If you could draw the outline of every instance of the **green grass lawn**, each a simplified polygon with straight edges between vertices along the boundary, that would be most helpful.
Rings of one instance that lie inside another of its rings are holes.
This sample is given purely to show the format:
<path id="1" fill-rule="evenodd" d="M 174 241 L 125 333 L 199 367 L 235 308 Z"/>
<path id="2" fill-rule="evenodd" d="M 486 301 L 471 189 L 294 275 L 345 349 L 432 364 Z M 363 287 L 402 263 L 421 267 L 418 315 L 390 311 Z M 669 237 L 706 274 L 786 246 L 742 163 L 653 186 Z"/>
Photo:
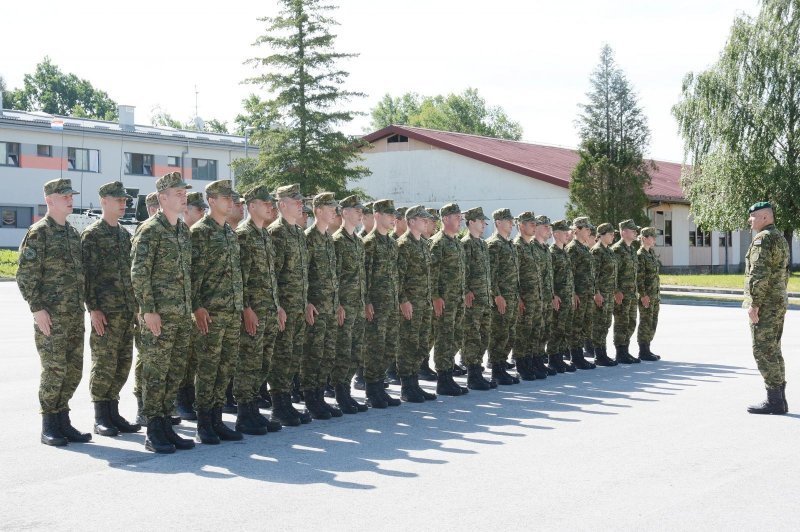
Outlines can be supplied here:
<path id="1" fill-rule="evenodd" d="M 718 274 L 696 275 L 685 275 L 663 274 L 659 276 L 662 285 L 671 285 L 716 288 L 724 288 L 743 289 L 744 277 L 742 274 Z M 788 290 L 791 292 L 800 292 L 800 274 L 796 273 L 792 273 L 789 281 Z"/>
<path id="2" fill-rule="evenodd" d="M 5 277 L 15 277 L 17 269 L 18 257 L 18 252 L 9 250 L 0 250 L 0 278 Z"/>

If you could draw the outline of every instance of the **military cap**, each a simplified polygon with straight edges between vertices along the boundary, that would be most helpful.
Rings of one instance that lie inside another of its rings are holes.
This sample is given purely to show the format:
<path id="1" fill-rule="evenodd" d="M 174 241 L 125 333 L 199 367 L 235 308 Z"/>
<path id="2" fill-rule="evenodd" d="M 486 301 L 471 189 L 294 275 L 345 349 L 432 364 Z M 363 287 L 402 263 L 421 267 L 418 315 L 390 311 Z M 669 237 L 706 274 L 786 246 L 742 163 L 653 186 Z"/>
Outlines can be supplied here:
<path id="1" fill-rule="evenodd" d="M 79 192 L 73 189 L 71 185 L 71 180 L 62 178 L 49 181 L 44 184 L 44 191 L 45 195 L 58 194 L 79 194 Z"/>
<path id="2" fill-rule="evenodd" d="M 289 185 L 278 187 L 275 192 L 275 197 L 280 200 L 281 199 L 288 199 L 305 200 L 304 196 L 300 192 L 300 184 L 293 184 Z"/>
<path id="3" fill-rule="evenodd" d="M 623 229 L 630 229 L 635 231 L 639 231 L 640 228 L 635 224 L 634 220 L 630 219 L 623 221 L 619 223 L 619 229 L 620 233 Z"/>
<path id="4" fill-rule="evenodd" d="M 365 209 L 365 206 L 361 204 L 357 195 L 352 195 L 347 197 L 346 197 L 339 202 L 339 204 L 342 209 L 349 208 L 361 209 Z"/>
<path id="5" fill-rule="evenodd" d="M 604 235 L 609 233 L 613 233 L 614 231 L 613 225 L 609 223 L 602 223 L 597 227 L 597 231 L 598 235 Z"/>
<path id="6" fill-rule="evenodd" d="M 440 208 L 439 215 L 442 217 L 448 216 L 454 214 L 460 214 L 461 210 L 457 203 L 449 203 Z"/>
<path id="7" fill-rule="evenodd" d="M 656 228 L 652 227 L 646 227 L 641 230 L 640 235 L 643 237 L 653 237 L 657 236 L 657 232 Z"/>
<path id="8" fill-rule="evenodd" d="M 302 212 L 312 217 L 314 217 L 313 209 L 308 205 L 309 204 L 304 203 L 302 208 Z"/>
<path id="9" fill-rule="evenodd" d="M 438 221 L 440 220 L 439 212 L 437 209 L 433 208 L 427 208 L 426 211 L 430 214 L 432 219 Z"/>
<path id="10" fill-rule="evenodd" d="M 265 185 L 261 184 L 257 184 L 244 192 L 244 198 L 246 203 L 249 203 L 254 200 L 259 200 L 267 202 L 273 202 L 275 198 L 271 195 L 269 189 Z"/>
<path id="11" fill-rule="evenodd" d="M 102 185 L 99 189 L 99 197 L 110 197 L 132 199 L 132 197 L 128 193 L 122 182 L 116 181 Z"/>
<path id="12" fill-rule="evenodd" d="M 209 183 L 205 188 L 206 197 L 226 196 L 230 196 L 233 200 L 234 193 L 231 180 L 226 179 L 224 180 L 220 180 Z"/>
<path id="13" fill-rule="evenodd" d="M 146 197 L 145 201 L 146 207 L 159 207 L 158 193 L 156 192 L 150 192 Z"/>
<path id="14" fill-rule="evenodd" d="M 537 223 L 536 217 L 532 211 L 524 211 L 517 216 L 515 220 L 519 223 L 523 223 L 530 222 Z"/>
<path id="15" fill-rule="evenodd" d="M 205 209 L 209 207 L 204 200 L 203 196 L 201 192 L 192 192 L 187 195 L 187 206 L 192 206 L 196 207 L 200 209 Z"/>
<path id="16" fill-rule="evenodd" d="M 596 236 L 597 234 L 597 227 L 593 225 L 591 225 L 590 228 L 590 235 L 592 236 Z"/>
<path id="17" fill-rule="evenodd" d="M 758 202 L 753 204 L 748 210 L 748 213 L 752 213 L 763 209 L 771 209 L 773 208 L 770 202 L 764 201 L 760 202 Z"/>
<path id="18" fill-rule="evenodd" d="M 574 219 L 572 224 L 572 228 L 577 229 L 587 228 L 587 227 L 591 228 L 593 226 L 590 222 L 588 217 L 582 216 Z"/>
<path id="19" fill-rule="evenodd" d="M 171 188 L 176 188 L 191 189 L 192 187 L 183 180 L 180 172 L 176 171 L 165 174 L 156 181 L 156 187 L 158 192 L 161 192 Z"/>
<path id="20" fill-rule="evenodd" d="M 232 199 L 234 203 L 245 203 L 244 199 L 237 191 L 233 190 L 231 196 Z"/>
<path id="21" fill-rule="evenodd" d="M 363 204 L 363 214 L 373 214 L 374 212 L 373 206 L 374 202 L 368 202 Z"/>
<path id="22" fill-rule="evenodd" d="M 464 218 L 468 221 L 481 220 L 488 221 L 489 219 L 483 212 L 482 207 L 475 207 L 463 212 Z"/>
<path id="23" fill-rule="evenodd" d="M 493 218 L 495 221 L 506 220 L 513 220 L 514 218 L 509 208 L 505 208 L 503 209 L 498 209 L 493 212 Z"/>
<path id="24" fill-rule="evenodd" d="M 551 222 L 550 218 L 545 215 L 540 215 L 536 217 L 536 221 L 538 225 L 551 225 Z"/>
<path id="25" fill-rule="evenodd" d="M 407 207 L 400 207 L 395 210 L 395 215 L 397 219 L 401 219 L 405 218 L 405 214 L 409 208 Z"/>
<path id="26" fill-rule="evenodd" d="M 383 200 L 378 200 L 373 203 L 373 208 L 376 213 L 390 214 L 395 215 L 395 209 L 393 200 L 387 199 L 381 199 Z"/>
<path id="27" fill-rule="evenodd" d="M 424 206 L 420 205 L 417 205 L 412 207 L 408 208 L 405 214 L 405 219 L 409 220 L 417 218 L 433 219 L 433 216 L 426 210 Z"/>
<path id="28" fill-rule="evenodd" d="M 312 202 L 312 206 L 315 208 L 325 206 L 331 206 L 338 207 L 338 203 L 335 198 L 335 194 L 331 192 L 323 192 L 313 197 Z"/>
<path id="29" fill-rule="evenodd" d="M 570 227 L 569 223 L 565 220 L 561 219 L 554 222 L 552 222 L 552 227 L 553 231 L 569 231 Z"/>

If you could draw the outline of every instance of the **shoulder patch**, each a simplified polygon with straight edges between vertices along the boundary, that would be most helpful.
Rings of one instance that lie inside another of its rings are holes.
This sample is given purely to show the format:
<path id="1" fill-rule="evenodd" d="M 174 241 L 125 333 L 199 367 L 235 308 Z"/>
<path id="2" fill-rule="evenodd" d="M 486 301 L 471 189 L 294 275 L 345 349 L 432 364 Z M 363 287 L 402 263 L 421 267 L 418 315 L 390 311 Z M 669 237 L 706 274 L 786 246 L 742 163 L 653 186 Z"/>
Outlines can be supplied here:
<path id="1" fill-rule="evenodd" d="M 27 260 L 33 260 L 35 259 L 37 255 L 36 250 L 30 247 L 26 247 L 23 252 L 23 258 Z"/>
<path id="2" fill-rule="evenodd" d="M 753 245 L 757 245 L 755 246 L 761 245 L 763 239 L 759 238 L 753 241 Z"/>

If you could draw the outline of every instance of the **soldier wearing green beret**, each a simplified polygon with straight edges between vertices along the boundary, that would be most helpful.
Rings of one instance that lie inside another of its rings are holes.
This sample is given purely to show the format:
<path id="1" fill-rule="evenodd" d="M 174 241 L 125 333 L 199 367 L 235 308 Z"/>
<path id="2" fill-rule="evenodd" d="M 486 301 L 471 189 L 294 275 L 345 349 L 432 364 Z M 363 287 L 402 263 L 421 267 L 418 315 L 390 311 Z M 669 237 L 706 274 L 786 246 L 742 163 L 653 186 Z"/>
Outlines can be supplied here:
<path id="1" fill-rule="evenodd" d="M 590 248 L 586 243 L 591 233 L 592 226 L 589 221 L 588 217 L 576 217 L 573 222 L 573 239 L 564 247 L 569 259 L 573 279 L 574 289 L 572 314 L 567 333 L 569 354 L 574 366 L 578 369 L 586 370 L 596 368 L 595 364 L 585 359 L 583 352 L 586 342 L 590 341 L 591 329 L 591 320 L 595 293 L 593 263 Z"/>
<path id="2" fill-rule="evenodd" d="M 536 227 L 531 248 L 541 276 L 540 283 L 542 291 L 540 311 L 540 319 L 534 319 L 531 335 L 531 348 L 533 353 L 534 373 L 537 379 L 542 379 L 557 374 L 556 370 L 546 365 L 548 358 L 546 352 L 546 346 L 551 328 L 554 306 L 557 300 L 553 291 L 553 268 L 551 255 L 549 251 L 548 241 L 552 235 L 551 220 L 546 215 L 538 215 L 536 219 Z"/>
<path id="3" fill-rule="evenodd" d="M 637 330 L 637 342 L 639 346 L 639 359 L 643 361 L 657 361 L 661 358 L 650 350 L 650 344 L 656 332 L 660 307 L 660 280 L 659 276 L 660 264 L 659 258 L 655 253 L 654 247 L 657 233 L 655 227 L 646 227 L 641 230 L 639 239 L 641 244 L 637 252 L 637 283 L 639 323 Z"/>
<path id="4" fill-rule="evenodd" d="M 609 367 L 617 365 L 616 361 L 608 356 L 606 347 L 608 332 L 611 326 L 615 302 L 614 297 L 617 279 L 617 262 L 613 251 L 610 247 L 614 239 L 614 227 L 609 223 L 602 223 L 597 228 L 598 240 L 591 250 L 596 274 L 595 279 L 595 291 L 592 322 L 592 343 L 595 353 L 595 361 L 597 365 Z"/>
<path id="5" fill-rule="evenodd" d="M 46 445 L 63 446 L 70 442 L 88 442 L 92 434 L 78 432 L 71 424 L 68 404 L 82 377 L 84 334 L 84 315 L 85 285 L 79 233 L 65 220 L 73 209 L 73 195 L 80 193 L 73 189 L 69 179 L 57 179 L 44 184 L 44 193 L 47 210 L 45 217 L 33 224 L 27 232 L 19 248 L 19 265 L 16 279 L 21 293 L 33 313 L 35 340 L 42 367 L 39 389 L 39 399 L 42 417 L 41 442 Z"/>
<path id="6" fill-rule="evenodd" d="M 131 281 L 130 265 L 131 235 L 118 222 L 125 213 L 127 201 L 132 199 L 121 182 L 112 182 L 100 187 L 99 192 L 102 217 L 87 227 L 81 235 L 81 246 L 85 277 L 86 306 L 90 313 L 92 329 L 89 336 L 92 359 L 89 386 L 95 409 L 94 433 L 106 436 L 115 436 L 122 432 L 139 432 L 141 425 L 131 424 L 119 414 L 119 393 L 127 380 L 132 365 L 134 324 L 136 308 Z"/>
<path id="7" fill-rule="evenodd" d="M 492 370 L 492 378 L 500 385 L 519 384 L 519 379 L 508 374 L 506 368 L 507 359 L 513 345 L 519 302 L 519 260 L 516 249 L 510 239 L 513 228 L 514 219 L 509 209 L 498 209 L 492 213 L 495 224 L 495 232 L 487 241 L 491 262 L 491 293 L 494 304 L 492 315 L 489 345 L 489 360 Z"/>
<path id="8" fill-rule="evenodd" d="M 558 220 L 552 223 L 553 237 L 554 242 L 549 247 L 553 270 L 554 309 L 552 315 L 551 328 L 547 348 L 550 366 L 560 373 L 576 371 L 575 365 L 565 363 L 565 358 L 569 350 L 569 343 L 568 336 L 572 313 L 574 309 L 574 280 L 570 260 L 564 248 L 570 239 L 570 225 L 564 220 Z"/>
<path id="9" fill-rule="evenodd" d="M 537 223 L 534 213 L 530 211 L 525 211 L 518 215 L 515 220 L 518 228 L 518 234 L 513 241 L 519 261 L 520 302 L 515 331 L 513 349 L 517 370 L 521 380 L 535 380 L 533 349 L 532 345 L 534 322 L 541 319 L 542 296 L 541 277 L 533 246 Z"/>
<path id="10" fill-rule="evenodd" d="M 619 223 L 620 240 L 611 247 L 617 260 L 617 286 L 615 294 L 614 319 L 614 342 L 616 350 L 616 362 L 625 364 L 640 363 L 639 359 L 631 355 L 629 351 L 629 343 L 636 325 L 637 303 L 637 277 L 638 261 L 635 250 L 632 245 L 640 228 L 630 219 Z"/>
<path id="11" fill-rule="evenodd" d="M 784 414 L 789 411 L 785 393 L 785 365 L 781 349 L 781 341 L 787 305 L 787 289 L 790 253 L 785 237 L 775 226 L 773 208 L 769 202 L 758 202 L 749 208 L 749 225 L 756 233 L 748 249 L 746 256 L 743 308 L 748 310 L 753 354 L 767 390 L 767 399 L 761 403 L 750 406 L 747 412 L 755 414 Z"/>
<path id="12" fill-rule="evenodd" d="M 131 278 L 138 309 L 140 335 L 139 352 L 142 362 L 142 415 L 147 423 L 146 449 L 160 453 L 173 453 L 176 448 L 187 449 L 195 446 L 192 441 L 178 436 L 172 429 L 171 415 L 177 390 L 186 370 L 186 360 L 192 326 L 191 311 L 191 240 L 188 227 L 179 218 L 186 206 L 186 192 L 191 186 L 184 182 L 179 172 L 171 172 L 156 181 L 160 210 L 140 226 L 132 242 Z"/>

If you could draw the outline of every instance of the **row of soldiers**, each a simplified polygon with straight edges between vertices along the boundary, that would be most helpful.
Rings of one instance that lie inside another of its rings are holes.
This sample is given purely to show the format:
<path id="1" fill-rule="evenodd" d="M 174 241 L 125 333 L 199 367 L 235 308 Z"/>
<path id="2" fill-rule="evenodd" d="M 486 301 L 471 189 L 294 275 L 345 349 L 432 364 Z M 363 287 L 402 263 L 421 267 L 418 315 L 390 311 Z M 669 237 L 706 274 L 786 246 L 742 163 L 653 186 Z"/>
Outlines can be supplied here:
<path id="1" fill-rule="evenodd" d="M 454 396 L 583 369 L 659 359 L 649 350 L 658 319 L 658 261 L 653 251 L 655 229 L 642 229 L 638 252 L 633 244 L 639 229 L 630 219 L 619 224 L 620 240 L 608 222 L 594 227 L 586 217 L 554 221 L 527 211 L 514 217 L 508 208 L 493 212 L 494 234 L 484 241 L 488 219 L 479 206 L 464 212 L 453 202 L 436 211 L 418 205 L 400 211 L 388 198 L 363 205 L 355 195 L 337 201 L 332 193 L 319 193 L 310 201 L 315 223 L 306 229 L 304 198 L 298 185 L 281 186 L 273 193 L 261 184 L 248 189 L 240 200 L 228 179 L 207 184 L 204 199 L 176 171 L 159 178 L 148 205 L 154 211 L 131 238 L 118 223 L 129 197 L 120 181 L 99 188 L 104 216 L 79 235 L 66 221 L 75 192 L 66 178 L 44 184 L 48 215 L 31 227 L 20 248 L 18 284 L 34 315 L 36 343 L 42 362 L 40 400 L 43 417 L 42 442 L 53 446 L 92 439 L 70 425 L 68 402 L 81 379 L 84 305 L 90 311 L 92 366 L 89 389 L 95 406 L 95 433 L 110 436 L 142 428 L 119 415 L 119 393 L 130 372 L 134 337 L 138 352 L 135 391 L 147 430 L 146 449 L 162 453 L 194 447 L 194 441 L 180 436 L 173 430 L 175 399 L 197 417 L 196 442 L 212 444 L 324 419 L 438 397 L 420 386 L 419 379 L 436 379 L 436 393 Z M 230 383 L 238 410 L 233 430 L 221 420 Z M 366 405 L 350 396 L 353 374 L 363 376 Z M 400 400 L 386 393 L 386 369 L 400 380 Z M 639 308 L 639 359 L 628 350 Z M 613 315 L 616 360 L 608 356 L 605 346 Z M 267 382 L 272 406 L 271 419 L 260 414 L 259 401 L 265 399 Z M 296 385 L 307 410 L 297 410 L 290 394 Z M 238 224 L 236 209 L 246 204 L 248 219 Z M 337 406 L 325 401 L 325 385 L 332 387 Z M 484 377 L 483 359 L 488 350 L 489 379 Z M 518 375 L 508 373 L 512 351 Z M 466 372 L 466 388 L 453 380 Z M 432 349 L 435 372 L 428 366 Z M 456 363 L 459 351 L 465 368 Z"/>

